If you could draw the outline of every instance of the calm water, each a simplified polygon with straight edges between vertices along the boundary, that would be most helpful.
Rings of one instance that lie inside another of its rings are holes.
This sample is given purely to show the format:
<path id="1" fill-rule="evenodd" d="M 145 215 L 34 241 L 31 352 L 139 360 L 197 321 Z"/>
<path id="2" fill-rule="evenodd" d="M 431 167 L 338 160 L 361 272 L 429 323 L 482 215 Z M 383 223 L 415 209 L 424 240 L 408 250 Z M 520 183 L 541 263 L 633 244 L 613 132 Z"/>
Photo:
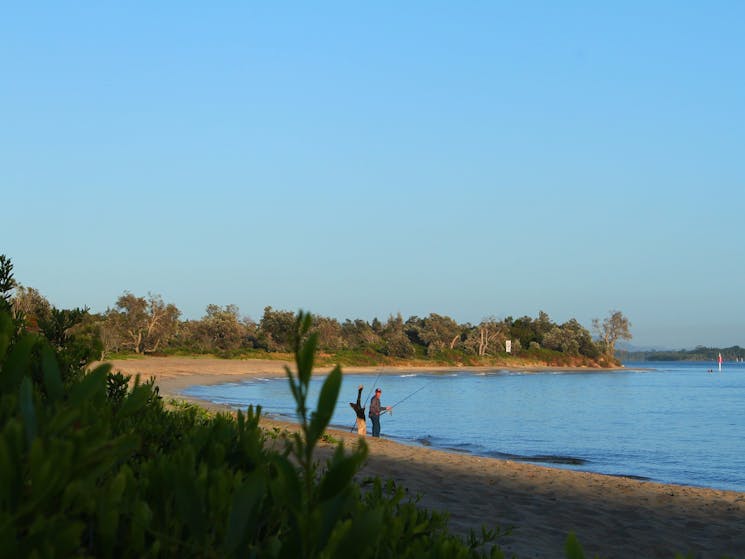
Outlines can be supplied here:
<path id="1" fill-rule="evenodd" d="M 719 374 L 714 363 L 626 363 L 627 371 L 608 373 L 521 373 L 498 371 L 486 373 L 461 370 L 443 374 L 351 375 L 344 377 L 340 399 L 332 421 L 333 426 L 352 429 L 355 414 L 346 403 L 355 399 L 358 384 L 364 384 L 363 399 L 375 385 L 383 387 L 382 404 L 395 406 L 392 414 L 382 417 L 382 436 L 403 442 L 480 455 L 515 459 L 563 468 L 639 477 L 664 482 L 745 491 L 745 363 L 725 363 Z M 241 408 L 258 403 L 271 415 L 293 419 L 295 408 L 286 379 L 264 379 L 237 383 L 189 388 L 184 394 Z M 323 377 L 314 378 L 311 399 L 314 406 Z"/>

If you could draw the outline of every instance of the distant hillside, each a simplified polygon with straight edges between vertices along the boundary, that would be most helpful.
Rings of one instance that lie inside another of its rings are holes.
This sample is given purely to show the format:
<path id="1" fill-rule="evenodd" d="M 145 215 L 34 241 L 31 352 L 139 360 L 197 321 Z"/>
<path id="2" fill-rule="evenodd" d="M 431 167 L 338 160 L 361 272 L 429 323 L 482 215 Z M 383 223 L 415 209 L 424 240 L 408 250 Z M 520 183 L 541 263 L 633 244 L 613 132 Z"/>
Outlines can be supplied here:
<path id="1" fill-rule="evenodd" d="M 659 346 L 645 346 L 633 344 L 626 341 L 619 341 L 616 345 L 616 351 L 619 352 L 619 351 L 635 353 L 644 352 L 667 351 L 671 350 L 671 347 Z"/>
<path id="2" fill-rule="evenodd" d="M 745 348 L 738 346 L 734 346 L 727 348 L 711 348 L 702 346 L 698 346 L 690 350 L 648 350 L 638 351 L 620 350 L 616 352 L 616 357 L 622 361 L 716 361 L 720 352 L 723 360 L 728 362 L 745 360 Z"/>

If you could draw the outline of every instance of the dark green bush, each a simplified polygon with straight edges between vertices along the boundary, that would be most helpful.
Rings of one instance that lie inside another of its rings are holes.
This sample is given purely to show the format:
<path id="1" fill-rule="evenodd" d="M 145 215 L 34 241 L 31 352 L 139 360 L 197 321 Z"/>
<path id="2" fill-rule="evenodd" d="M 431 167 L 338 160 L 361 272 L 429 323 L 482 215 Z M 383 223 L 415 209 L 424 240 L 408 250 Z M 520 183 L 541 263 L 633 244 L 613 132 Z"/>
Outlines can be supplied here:
<path id="1" fill-rule="evenodd" d="M 246 414 L 208 416 L 194 406 L 165 407 L 153 382 L 128 384 L 128 378 L 111 373 L 107 364 L 63 382 L 56 352 L 40 335 L 16 332 L 9 314 L 0 312 L 0 539 L 0 557 L 290 557 L 502 557 L 499 547 L 489 545 L 498 534 L 489 532 L 465 541 L 447 533 L 446 517 L 417 508 L 397 487 L 373 479 L 364 492 L 353 479 L 368 454 L 364 443 L 350 452 L 339 445 L 332 458 L 322 466 L 314 460 L 314 448 L 323 435 L 340 390 L 341 372 L 337 367 L 325 381 L 316 410 L 309 410 L 306 401 L 317 339 L 308 335 L 309 316 L 300 314 L 296 338 L 297 373 L 287 370 L 290 386 L 297 403 L 300 431 L 290 438 L 285 449 L 273 450 L 259 426 L 260 410 L 249 409 Z"/>

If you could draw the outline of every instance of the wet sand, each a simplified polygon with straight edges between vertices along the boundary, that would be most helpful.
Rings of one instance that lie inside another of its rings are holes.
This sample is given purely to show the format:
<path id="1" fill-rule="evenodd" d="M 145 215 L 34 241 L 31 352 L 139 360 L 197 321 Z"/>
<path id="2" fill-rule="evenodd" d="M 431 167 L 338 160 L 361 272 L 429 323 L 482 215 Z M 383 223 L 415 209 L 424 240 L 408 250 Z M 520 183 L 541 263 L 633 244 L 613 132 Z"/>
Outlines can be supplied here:
<path id="1" fill-rule="evenodd" d="M 421 494 L 420 504 L 430 509 L 450 512 L 450 528 L 461 535 L 483 526 L 513 527 L 512 534 L 500 542 L 508 557 L 512 553 L 521 558 L 563 558 L 563 546 L 568 532 L 576 532 L 587 557 L 622 558 L 673 558 L 675 553 L 690 554 L 697 558 L 745 558 L 745 493 L 657 483 L 627 478 L 564 470 L 401 444 L 386 440 L 366 437 L 371 454 L 360 475 L 393 479 L 413 495 Z M 223 383 L 251 377 L 284 376 L 284 362 L 265 360 L 226 360 L 206 358 L 164 357 L 112 361 L 114 369 L 130 375 L 141 374 L 143 381 L 154 376 L 163 396 L 186 399 L 179 393 L 188 386 Z M 357 435 L 333 430 L 333 435 L 349 446 L 356 444 Z M 380 372 L 377 368 L 350 368 L 344 368 L 345 374 Z M 263 424 L 291 429 L 293 425 L 263 418 Z M 220 410 L 219 406 L 199 401 L 202 406 Z"/>

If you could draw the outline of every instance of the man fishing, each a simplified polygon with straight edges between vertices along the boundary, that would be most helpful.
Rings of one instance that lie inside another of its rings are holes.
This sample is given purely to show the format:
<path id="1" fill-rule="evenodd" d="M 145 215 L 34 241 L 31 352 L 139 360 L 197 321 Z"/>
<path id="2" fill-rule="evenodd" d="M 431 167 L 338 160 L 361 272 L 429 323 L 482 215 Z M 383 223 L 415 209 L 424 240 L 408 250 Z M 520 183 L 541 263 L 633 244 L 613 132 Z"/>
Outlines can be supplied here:
<path id="1" fill-rule="evenodd" d="M 359 384 L 358 390 L 358 394 L 357 399 L 355 404 L 351 402 L 348 404 L 352 407 L 356 414 L 356 426 L 358 435 L 362 436 L 366 436 L 366 431 L 365 408 L 361 406 L 361 396 L 364 386 Z"/>
<path id="2" fill-rule="evenodd" d="M 380 397 L 382 393 L 382 389 L 377 388 L 373 397 L 372 398 L 370 403 L 369 416 L 372 422 L 372 437 L 380 437 L 380 420 L 381 410 L 389 411 L 393 408 L 389 406 L 383 408 L 381 404 Z"/>

